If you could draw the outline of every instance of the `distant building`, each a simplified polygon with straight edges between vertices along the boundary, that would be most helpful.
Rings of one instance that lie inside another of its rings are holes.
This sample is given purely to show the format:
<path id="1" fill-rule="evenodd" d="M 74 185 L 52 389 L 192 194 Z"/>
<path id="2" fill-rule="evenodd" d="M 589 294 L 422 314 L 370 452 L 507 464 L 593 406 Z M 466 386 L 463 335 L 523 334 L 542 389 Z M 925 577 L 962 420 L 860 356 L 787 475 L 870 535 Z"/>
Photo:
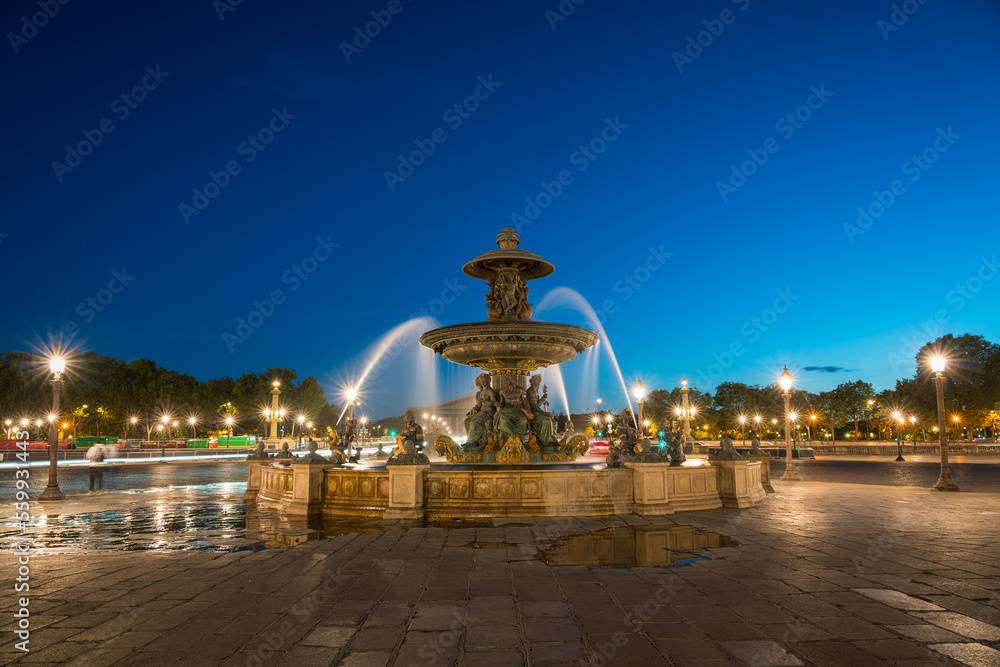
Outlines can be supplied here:
<path id="1" fill-rule="evenodd" d="M 468 412 L 472 409 L 476 402 L 476 395 L 474 393 L 462 397 L 430 406 L 423 407 L 413 406 L 411 408 L 417 420 L 423 427 L 426 435 L 432 433 L 443 433 L 455 438 L 465 436 L 464 421 Z M 437 422 L 432 421 L 431 417 L 439 418 Z M 445 427 L 451 427 L 450 434 Z"/>

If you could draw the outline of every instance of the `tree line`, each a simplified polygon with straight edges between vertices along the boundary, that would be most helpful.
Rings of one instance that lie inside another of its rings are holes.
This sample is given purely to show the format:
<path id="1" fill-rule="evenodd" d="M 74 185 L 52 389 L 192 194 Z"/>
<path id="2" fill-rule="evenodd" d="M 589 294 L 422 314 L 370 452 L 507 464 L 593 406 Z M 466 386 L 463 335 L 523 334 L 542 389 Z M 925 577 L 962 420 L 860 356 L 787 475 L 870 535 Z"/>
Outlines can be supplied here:
<path id="1" fill-rule="evenodd" d="M 160 367 L 151 360 L 139 359 L 128 362 L 88 351 L 69 360 L 61 388 L 60 423 L 69 423 L 68 431 L 91 435 L 146 436 L 164 416 L 179 424 L 175 432 L 186 436 L 191 434 L 189 419 L 195 418 L 194 434 L 203 434 L 223 428 L 225 417 L 233 416 L 235 433 L 253 433 L 263 425 L 264 410 L 271 407 L 272 381 L 279 381 L 279 406 L 286 410 L 285 433 L 290 433 L 292 420 L 301 415 L 315 427 L 317 433 L 325 434 L 327 427 L 335 427 L 340 411 L 337 405 L 328 402 L 316 377 L 309 376 L 299 380 L 295 369 L 269 368 L 261 372 L 201 381 L 190 375 Z M 0 408 L 4 420 L 17 425 L 23 419 L 32 420 L 31 433 L 35 433 L 34 421 L 46 418 L 51 409 L 52 390 L 46 358 L 30 353 L 13 352 L 0 355 Z"/>
<path id="2" fill-rule="evenodd" d="M 904 440 L 919 430 L 930 439 L 936 438 L 933 428 L 938 426 L 936 390 L 928 364 L 929 357 L 940 354 L 948 360 L 945 376 L 945 411 L 949 437 L 953 439 L 987 433 L 994 435 L 1000 427 L 1000 346 L 981 337 L 968 334 L 961 336 L 946 335 L 923 346 L 915 355 L 915 370 L 912 377 L 897 380 L 895 387 L 876 392 L 870 383 L 860 380 L 842 383 L 832 390 L 815 393 L 792 388 L 789 409 L 796 414 L 796 430 L 815 439 L 839 440 L 876 438 L 893 439 L 901 429 Z M 778 437 L 784 429 L 784 410 L 782 392 L 776 385 L 752 385 L 736 382 L 722 382 L 710 393 L 691 387 L 688 402 L 696 407 L 696 417 L 692 422 L 692 429 L 706 434 L 699 437 L 741 436 L 740 416 L 746 419 L 743 428 L 749 440 L 759 430 L 767 437 Z M 681 388 L 651 390 L 643 404 L 643 416 L 655 425 L 663 419 L 678 421 L 676 410 L 682 405 Z M 573 415 L 574 424 L 590 426 L 593 415 Z M 893 415 L 898 412 L 905 421 L 903 427 Z"/>

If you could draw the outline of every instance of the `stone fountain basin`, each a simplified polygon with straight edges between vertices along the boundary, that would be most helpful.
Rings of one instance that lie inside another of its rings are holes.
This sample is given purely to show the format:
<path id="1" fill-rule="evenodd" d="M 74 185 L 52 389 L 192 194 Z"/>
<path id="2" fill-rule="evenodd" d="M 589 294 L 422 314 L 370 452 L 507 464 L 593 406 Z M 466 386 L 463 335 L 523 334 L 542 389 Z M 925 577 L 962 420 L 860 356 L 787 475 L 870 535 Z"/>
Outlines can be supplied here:
<path id="1" fill-rule="evenodd" d="M 451 362 L 485 369 L 512 368 L 530 370 L 572 360 L 579 353 L 598 342 L 599 337 L 596 333 L 580 327 L 564 324 L 522 320 L 504 321 L 497 320 L 453 325 L 428 331 L 419 338 L 421 344 L 432 349 Z"/>

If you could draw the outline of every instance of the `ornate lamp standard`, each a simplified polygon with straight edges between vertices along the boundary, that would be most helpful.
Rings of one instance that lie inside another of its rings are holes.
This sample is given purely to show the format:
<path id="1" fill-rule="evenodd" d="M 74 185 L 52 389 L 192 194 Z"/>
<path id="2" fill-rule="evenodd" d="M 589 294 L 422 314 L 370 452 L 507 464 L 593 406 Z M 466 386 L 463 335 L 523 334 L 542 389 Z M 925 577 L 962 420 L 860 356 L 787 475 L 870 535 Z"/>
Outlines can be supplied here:
<path id="1" fill-rule="evenodd" d="M 786 470 L 780 479 L 783 481 L 801 481 L 795 470 L 792 461 L 791 432 L 790 391 L 792 387 L 792 377 L 785 365 L 779 379 L 779 383 L 783 391 L 782 395 L 784 401 L 785 423 L 786 457 Z"/>
<path id="2" fill-rule="evenodd" d="M 228 416 L 225 420 L 226 425 L 227 429 L 227 437 L 226 446 L 228 449 L 229 443 L 229 439 L 232 434 L 233 418 L 234 417 Z"/>
<path id="3" fill-rule="evenodd" d="M 266 421 L 270 424 L 270 431 L 268 441 L 269 445 L 272 441 L 277 448 L 278 436 L 278 424 L 283 414 L 279 414 L 278 400 L 281 393 L 279 387 L 280 382 L 277 380 L 272 381 L 272 405 Z"/>
<path id="4" fill-rule="evenodd" d="M 191 434 L 192 432 L 191 438 L 194 439 L 195 437 L 195 430 L 196 418 L 192 417 L 188 420 L 191 427 Z"/>
<path id="5" fill-rule="evenodd" d="M 642 405 L 644 396 L 646 392 L 641 380 L 638 381 L 633 389 L 633 395 L 635 396 L 637 403 L 637 413 L 636 426 L 641 429 L 643 421 Z"/>
<path id="6" fill-rule="evenodd" d="M 348 428 L 346 433 L 347 437 L 347 449 L 346 453 L 349 459 L 353 454 L 353 444 L 350 439 L 351 429 L 353 425 L 354 406 L 357 393 L 353 387 L 349 387 L 344 394 L 347 400 L 348 417 Z M 432 416 L 432 420 L 436 421 L 436 417 Z"/>
<path id="7" fill-rule="evenodd" d="M 746 417 L 741 415 L 739 418 L 739 420 L 741 427 L 741 434 L 742 446 L 746 447 L 745 446 L 745 427 Z"/>
<path id="8" fill-rule="evenodd" d="M 49 471 L 48 484 L 38 500 L 61 500 L 65 498 L 58 485 L 57 472 L 57 449 L 58 445 L 56 431 L 57 427 L 56 419 L 50 419 L 48 440 L 49 448 Z M 53 395 L 52 416 L 58 416 L 61 385 L 61 375 L 65 369 L 65 360 L 59 357 L 53 357 L 49 362 L 49 369 L 53 373 L 52 386 Z"/>
<path id="9" fill-rule="evenodd" d="M 941 456 L 941 470 L 939 478 L 933 488 L 942 491 L 958 491 L 959 487 L 952 481 L 949 468 L 944 405 L 944 394 L 943 390 L 945 378 L 942 374 L 946 365 L 946 360 L 941 357 L 934 357 L 930 362 L 932 369 L 936 374 L 934 379 L 936 387 L 939 440 Z"/>
<path id="10" fill-rule="evenodd" d="M 902 454 L 901 442 L 902 438 L 902 425 L 905 421 L 900 412 L 896 411 L 893 414 L 893 418 L 897 424 L 897 446 L 898 452 L 896 460 L 898 462 L 905 461 Z"/>
<path id="11" fill-rule="evenodd" d="M 690 390 L 688 386 L 688 381 L 682 377 L 681 386 L 681 395 L 682 399 L 681 414 L 683 423 L 682 438 L 682 445 L 691 440 L 690 425 L 690 419 L 693 415 L 694 411 L 689 404 L 689 394 Z"/>

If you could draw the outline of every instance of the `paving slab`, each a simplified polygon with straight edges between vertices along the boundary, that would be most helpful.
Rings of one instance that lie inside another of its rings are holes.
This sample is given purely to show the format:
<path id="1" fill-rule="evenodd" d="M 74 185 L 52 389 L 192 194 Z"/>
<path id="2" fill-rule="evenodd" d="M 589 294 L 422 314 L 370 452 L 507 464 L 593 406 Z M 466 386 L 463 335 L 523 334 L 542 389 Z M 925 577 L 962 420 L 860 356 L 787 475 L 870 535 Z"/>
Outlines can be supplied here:
<path id="1" fill-rule="evenodd" d="M 0 663 L 124 665 L 404 665 L 627 665 L 905 665 L 994 664 L 1000 635 L 1000 549 L 994 537 L 1000 494 L 939 494 L 923 489 L 775 481 L 776 493 L 750 509 L 677 513 L 668 517 L 546 518 L 431 527 L 420 521 L 375 522 L 380 529 L 350 532 L 288 548 L 203 551 L 184 549 L 179 536 L 167 536 L 168 551 L 153 551 L 136 535 L 136 552 L 92 544 L 33 556 L 31 654 L 16 652 L 9 633 L 0 644 Z M 706 559 L 675 567 L 548 565 L 539 556 L 565 536 L 637 525 L 652 526 L 689 525 L 735 539 L 740 546 L 699 551 Z M 76 514 L 53 511 L 46 519 L 56 529 Z M 11 559 L 0 559 L 0 576 L 11 580 Z M 159 503 L 184 503 L 166 493 L 152 496 Z M 476 543 L 518 544 L 507 548 L 475 548 Z M 94 496 L 86 510 L 97 512 L 104 501 Z M 12 614 L 15 607 L 4 599 L 2 613 Z M 134 509 L 149 499 L 127 500 Z"/>

